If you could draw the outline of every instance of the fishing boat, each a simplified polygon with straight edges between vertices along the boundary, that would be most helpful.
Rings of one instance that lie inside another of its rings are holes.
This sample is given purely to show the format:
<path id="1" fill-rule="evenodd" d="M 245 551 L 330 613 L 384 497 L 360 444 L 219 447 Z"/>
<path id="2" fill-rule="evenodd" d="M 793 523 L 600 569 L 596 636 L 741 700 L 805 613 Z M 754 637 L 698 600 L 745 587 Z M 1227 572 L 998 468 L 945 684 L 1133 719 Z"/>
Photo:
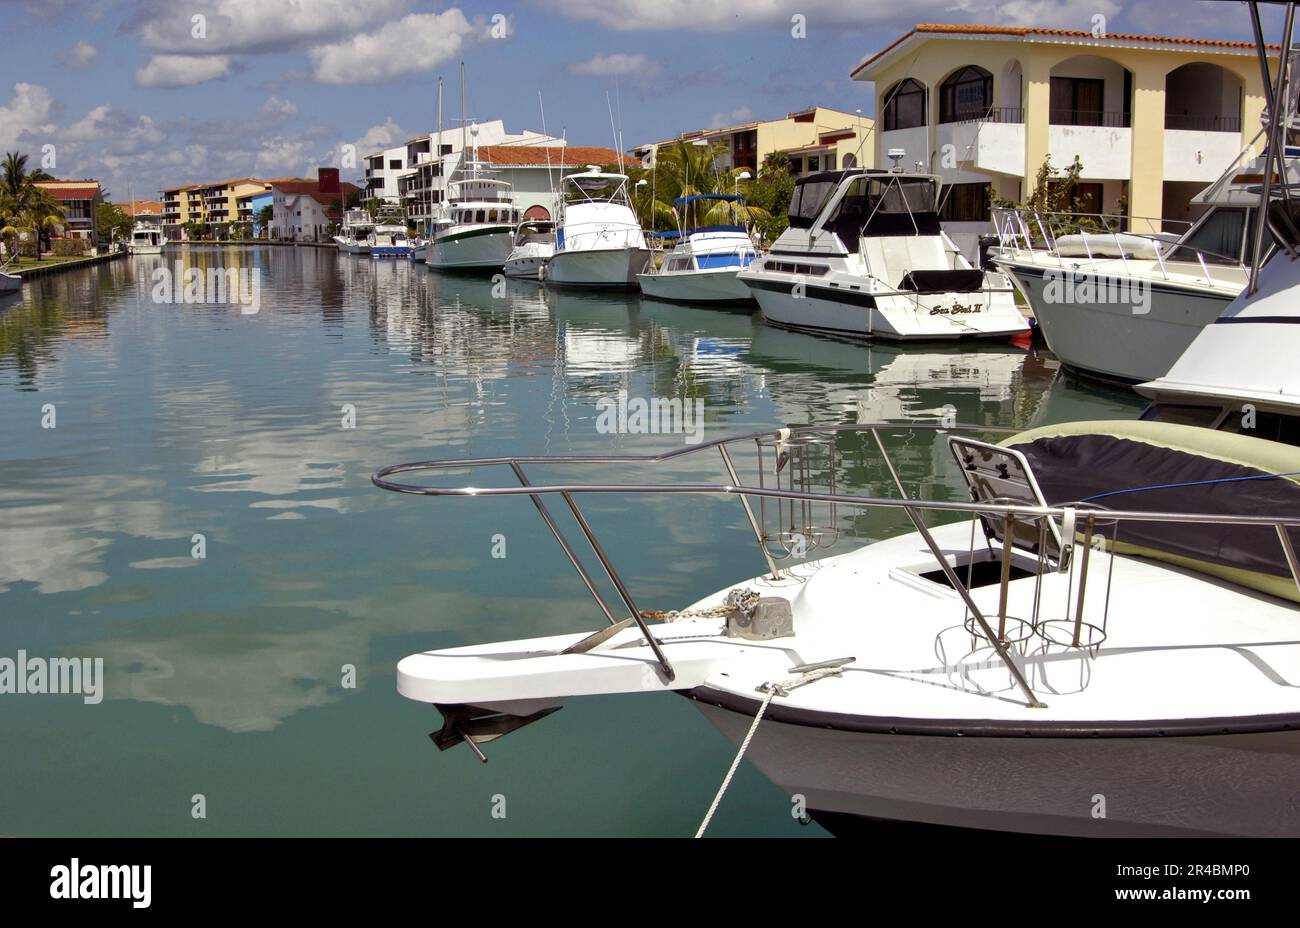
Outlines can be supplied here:
<path id="1" fill-rule="evenodd" d="M 789 225 L 765 256 L 749 264 L 736 277 L 751 289 L 767 321 L 792 328 L 867 338 L 926 340 L 1013 336 L 1027 332 L 1030 326 L 1015 304 L 1013 284 L 1005 274 L 974 268 L 940 226 L 938 208 L 941 180 L 937 175 L 905 174 L 893 171 L 856 169 L 815 173 L 797 179 L 789 210 Z"/>
<path id="2" fill-rule="evenodd" d="M 1206 211 L 1180 234 L 1165 232 L 1152 222 L 1133 232 L 1141 220 L 1109 215 L 1047 213 L 1020 208 L 997 208 L 992 213 L 999 243 L 989 256 L 992 263 L 1011 277 L 1031 307 L 1048 346 L 1071 371 L 1103 379 L 1133 384 L 1163 376 L 1204 327 L 1216 321 L 1245 286 L 1252 256 L 1246 252 L 1260 202 L 1258 181 L 1265 156 L 1253 156 L 1248 148 L 1221 177 L 1191 200 Z M 1271 234 L 1265 238 L 1261 260 L 1268 261 L 1278 248 Z M 1290 159 L 1286 166 L 1292 184 L 1300 177 Z"/>
<path id="3" fill-rule="evenodd" d="M 760 256 L 745 227 L 736 223 L 734 212 L 727 217 L 731 221 L 721 224 L 684 226 L 674 233 L 656 233 L 656 235 L 677 237 L 678 243 L 664 258 L 660 268 L 650 268 L 637 276 L 642 292 L 657 299 L 683 302 L 736 303 L 753 302 L 753 297 L 749 287 L 738 279 L 737 274 Z M 693 216 L 697 207 L 707 204 L 737 204 L 741 199 L 738 195 L 716 194 L 696 194 L 674 199 L 674 205 L 682 208 L 684 216 Z"/>
<path id="4" fill-rule="evenodd" d="M 396 207 L 383 207 L 377 214 L 366 238 L 367 250 L 372 258 L 389 258 L 408 257 L 411 252 L 411 245 L 408 239 L 407 225 L 404 211 Z"/>
<path id="5" fill-rule="evenodd" d="M 133 255 L 144 255 L 161 254 L 167 241 L 162 229 L 160 219 L 153 219 L 140 217 L 134 222 L 130 239 L 128 243 L 128 252 Z"/>
<path id="6" fill-rule="evenodd" d="M 562 180 L 562 204 L 557 222 L 555 251 L 544 272 L 547 281 L 556 285 L 629 289 L 638 287 L 638 276 L 649 266 L 650 252 L 628 194 L 629 179 L 625 174 L 603 172 L 599 166 L 589 164 L 586 171 L 567 175 Z"/>
<path id="7" fill-rule="evenodd" d="M 410 239 L 410 245 L 411 249 L 409 255 L 410 259 L 415 263 L 425 263 L 427 256 L 427 252 L 430 240 L 422 237 L 418 237 Z"/>
<path id="8" fill-rule="evenodd" d="M 519 223 L 515 230 L 511 249 L 504 263 L 503 270 L 507 277 L 539 279 L 543 268 L 554 253 L 555 241 L 555 223 L 549 220 L 526 220 Z"/>
<path id="9" fill-rule="evenodd" d="M 425 264 L 431 269 L 449 271 L 501 271 L 512 249 L 519 212 L 514 208 L 510 183 L 495 176 L 489 166 L 478 160 L 478 146 L 476 140 L 461 177 L 448 183 L 449 197 L 442 212 L 435 221 Z M 477 126 L 471 130 L 477 137 Z"/>
<path id="10" fill-rule="evenodd" d="M 374 220 L 366 209 L 351 209 L 345 211 L 343 224 L 340 233 L 334 239 L 341 253 L 354 254 L 368 254 L 370 249 L 369 237 L 374 228 Z"/>
<path id="11" fill-rule="evenodd" d="M 421 652 L 398 663 L 398 692 L 438 708 L 443 721 L 432 740 L 485 759 L 484 746 L 554 713 L 567 698 L 674 691 L 691 701 L 739 749 L 731 771 L 747 758 L 812 816 L 836 834 L 853 834 L 887 820 L 1006 832 L 1088 836 L 1300 836 L 1294 785 L 1300 775 L 1300 557 L 1300 378 L 1294 364 L 1300 320 L 1300 262 L 1253 260 L 1244 290 L 1163 376 L 1138 387 L 1152 402 L 1138 421 L 1071 422 L 994 435 L 988 427 L 867 423 L 789 427 L 724 438 L 648 457 L 507 457 L 398 464 L 371 477 L 381 489 L 432 497 L 527 496 L 606 617 L 600 630 Z M 669 494 L 708 494 L 737 500 L 765 568 L 675 612 L 644 607 L 610 560 L 580 505 L 588 494 L 665 497 Z M 549 465 L 635 468 L 636 478 L 700 454 L 717 455 L 718 482 L 533 482 L 528 471 Z M 948 453 L 949 471 L 965 492 L 922 499 L 902 481 L 889 445 L 912 454 L 926 434 Z M 853 512 L 905 519 L 914 530 L 835 555 Z M 1283 252 L 1300 257 L 1300 225 L 1264 170 L 1261 193 Z M 605 595 L 549 510 L 558 500 L 568 511 L 618 597 Z M 447 487 L 415 477 L 450 469 L 474 471 L 473 486 Z M 848 471 L 883 477 L 891 494 L 854 492 Z M 703 833 L 725 799 L 728 772 L 696 835 Z M 512 473 L 517 486 L 478 480 L 494 467 Z M 1259 54 L 1268 73 L 1257 4 L 1250 4 Z M 1281 122 L 1269 125 L 1273 143 L 1284 141 Z M 1281 48 L 1290 47 L 1291 5 Z"/>

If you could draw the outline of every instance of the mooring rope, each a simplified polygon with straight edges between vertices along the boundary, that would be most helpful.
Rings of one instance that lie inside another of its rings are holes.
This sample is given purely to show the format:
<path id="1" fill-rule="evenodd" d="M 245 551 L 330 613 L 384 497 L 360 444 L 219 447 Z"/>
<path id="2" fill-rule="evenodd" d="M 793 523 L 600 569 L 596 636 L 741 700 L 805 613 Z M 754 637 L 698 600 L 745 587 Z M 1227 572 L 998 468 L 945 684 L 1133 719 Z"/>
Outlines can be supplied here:
<path id="1" fill-rule="evenodd" d="M 750 728 L 742 742 L 729 770 L 724 778 L 716 795 L 695 835 L 697 839 L 703 836 L 723 797 L 726 792 L 771 701 L 776 694 L 778 688 L 773 685 L 768 685 L 768 690 L 757 712 Z"/>

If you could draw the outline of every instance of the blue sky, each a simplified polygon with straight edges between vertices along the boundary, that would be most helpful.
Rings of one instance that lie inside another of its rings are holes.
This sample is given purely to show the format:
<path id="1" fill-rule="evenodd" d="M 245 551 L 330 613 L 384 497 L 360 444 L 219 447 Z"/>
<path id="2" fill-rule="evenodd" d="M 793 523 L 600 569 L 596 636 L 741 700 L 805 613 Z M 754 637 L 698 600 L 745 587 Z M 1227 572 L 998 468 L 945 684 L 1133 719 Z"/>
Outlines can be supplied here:
<path id="1" fill-rule="evenodd" d="M 849 80 L 849 69 L 921 21 L 1091 28 L 1094 13 L 1107 16 L 1107 30 L 1246 39 L 1251 28 L 1241 3 L 1133 0 L 621 0 L 524 0 L 460 4 L 415 0 L 0 0 L 0 151 L 23 150 L 35 164 L 52 144 L 57 177 L 98 177 L 116 199 L 154 197 L 161 186 L 233 176 L 313 175 L 317 164 L 338 164 L 343 145 L 356 144 L 360 156 L 433 129 L 436 76 L 447 77 L 446 121 L 459 115 L 457 62 L 466 61 L 470 116 L 505 119 L 508 130 L 540 129 L 537 92 L 544 94 L 548 130 L 578 144 L 611 145 L 605 91 L 619 94 L 626 147 L 693 128 L 771 117 L 814 104 L 871 114 L 870 85 Z M 795 15 L 804 17 L 806 38 L 792 36 Z"/>

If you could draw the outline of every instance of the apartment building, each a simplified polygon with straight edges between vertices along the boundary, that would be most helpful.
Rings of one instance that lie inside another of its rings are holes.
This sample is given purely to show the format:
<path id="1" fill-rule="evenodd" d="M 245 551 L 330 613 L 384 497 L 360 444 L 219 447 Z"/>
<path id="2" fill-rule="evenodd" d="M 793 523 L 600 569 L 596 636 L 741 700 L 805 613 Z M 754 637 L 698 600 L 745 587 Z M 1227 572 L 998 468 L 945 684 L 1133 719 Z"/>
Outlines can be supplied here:
<path id="1" fill-rule="evenodd" d="M 1220 175 L 1257 136 L 1264 104 L 1263 83 L 1252 43 L 1133 34 L 1106 34 L 1058 29 L 921 24 L 851 71 L 856 80 L 873 82 L 878 124 L 874 141 L 876 164 L 889 164 L 892 150 L 899 168 L 940 174 L 948 186 L 942 218 L 951 235 L 969 238 L 989 229 L 989 195 L 1017 201 L 1028 195 L 1047 156 L 1058 170 L 1080 158 L 1085 209 L 1157 220 L 1192 220 L 1198 212 L 1188 200 Z"/>
<path id="2" fill-rule="evenodd" d="M 97 180 L 62 180 L 40 181 L 35 183 L 61 205 L 65 218 L 55 233 L 56 237 L 95 239 L 97 230 L 96 209 L 103 201 L 102 188 Z"/>
<path id="3" fill-rule="evenodd" d="M 563 140 L 529 130 L 518 133 L 507 133 L 503 120 L 496 119 L 467 126 L 464 131 L 459 127 L 416 137 L 402 145 L 369 154 L 364 158 L 365 170 L 362 205 L 372 205 L 381 202 L 396 204 L 406 201 L 414 201 L 422 207 L 419 216 L 411 215 L 413 219 L 421 220 L 427 218 L 432 191 L 443 190 L 446 173 L 437 169 L 442 158 L 460 153 L 462 146 L 473 146 L 563 144 Z M 420 172 L 418 176 L 408 176 L 412 172 Z"/>
<path id="4" fill-rule="evenodd" d="M 269 233 L 269 238 L 307 242 L 329 242 L 333 226 L 341 222 L 344 205 L 361 191 L 352 183 L 340 182 L 338 168 L 319 168 L 317 180 L 277 180 L 269 182 L 272 198 L 273 216 Z"/>
<path id="5" fill-rule="evenodd" d="M 861 115 L 818 106 L 790 113 L 782 118 L 752 121 L 737 125 L 684 132 L 673 138 L 637 146 L 631 151 L 647 167 L 652 166 L 659 147 L 680 143 L 723 146 L 724 150 L 716 163 L 720 169 L 744 168 L 755 172 L 768 154 L 780 152 L 788 156 L 793 174 L 800 175 L 825 170 L 875 165 L 875 154 L 870 138 L 874 121 Z"/>

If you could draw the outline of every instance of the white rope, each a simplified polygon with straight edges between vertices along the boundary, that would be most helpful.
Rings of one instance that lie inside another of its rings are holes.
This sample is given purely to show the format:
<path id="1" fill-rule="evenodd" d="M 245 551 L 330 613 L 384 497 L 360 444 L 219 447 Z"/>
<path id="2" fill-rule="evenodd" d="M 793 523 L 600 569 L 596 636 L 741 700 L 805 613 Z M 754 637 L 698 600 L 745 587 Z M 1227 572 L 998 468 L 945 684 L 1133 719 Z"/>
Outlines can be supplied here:
<path id="1" fill-rule="evenodd" d="M 715 797 L 695 835 L 697 839 L 703 836 L 734 776 L 770 702 L 777 692 L 777 687 L 770 684 L 768 690 L 755 716 L 752 724 L 741 744 L 738 752 Z"/>

